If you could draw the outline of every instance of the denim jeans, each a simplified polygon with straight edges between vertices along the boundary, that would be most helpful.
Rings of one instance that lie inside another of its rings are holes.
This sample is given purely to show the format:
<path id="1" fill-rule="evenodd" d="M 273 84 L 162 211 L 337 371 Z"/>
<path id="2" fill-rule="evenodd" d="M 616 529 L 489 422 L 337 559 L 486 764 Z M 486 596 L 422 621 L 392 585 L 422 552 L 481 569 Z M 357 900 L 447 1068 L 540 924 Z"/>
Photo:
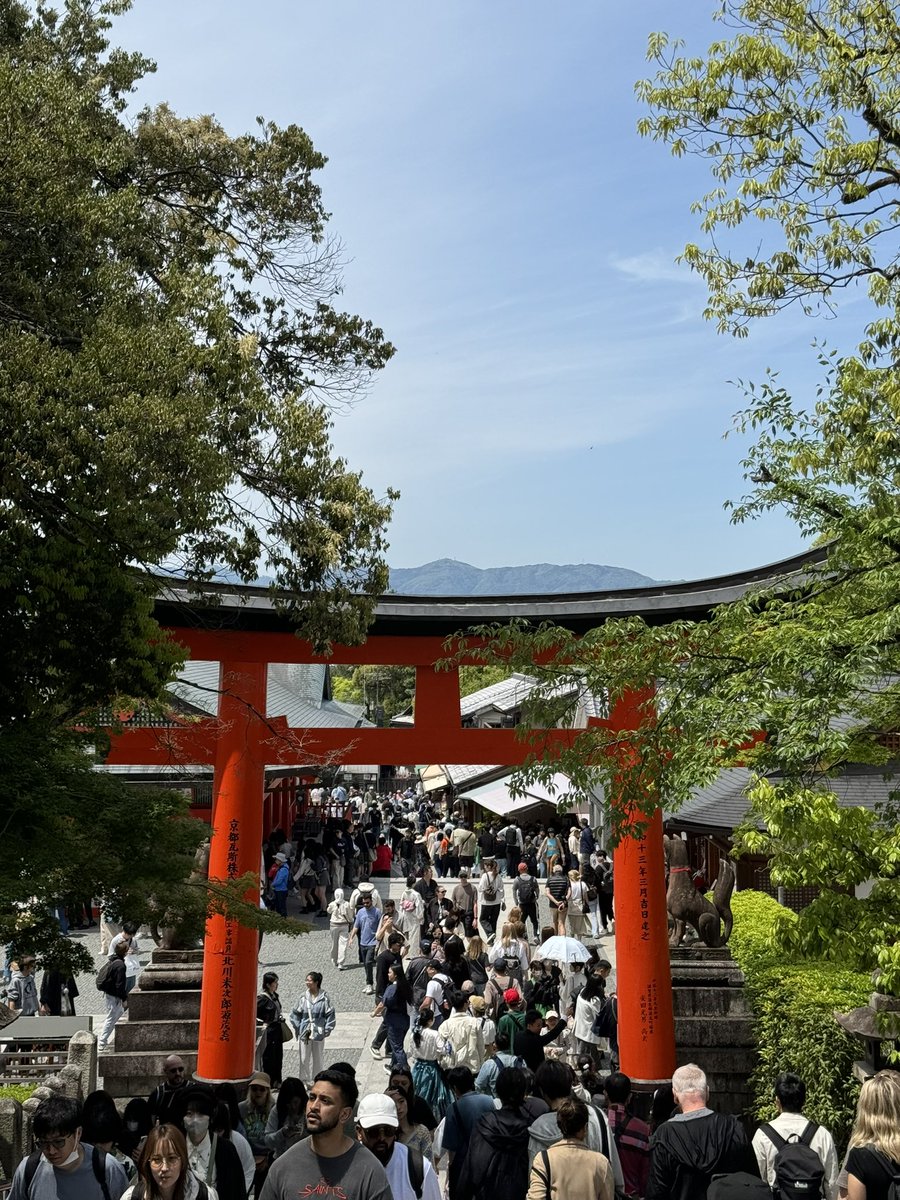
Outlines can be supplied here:
<path id="1" fill-rule="evenodd" d="M 373 943 L 368 946 L 359 945 L 359 957 L 364 966 L 367 985 L 373 986 L 374 982 L 374 972 L 373 967 L 377 944 Z"/>
<path id="2" fill-rule="evenodd" d="M 387 1031 L 387 1038 L 391 1053 L 391 1064 L 392 1068 L 409 1066 L 404 1047 L 404 1038 L 409 1029 L 409 1015 L 404 1012 L 389 1012 L 384 1013 L 384 1021 Z"/>

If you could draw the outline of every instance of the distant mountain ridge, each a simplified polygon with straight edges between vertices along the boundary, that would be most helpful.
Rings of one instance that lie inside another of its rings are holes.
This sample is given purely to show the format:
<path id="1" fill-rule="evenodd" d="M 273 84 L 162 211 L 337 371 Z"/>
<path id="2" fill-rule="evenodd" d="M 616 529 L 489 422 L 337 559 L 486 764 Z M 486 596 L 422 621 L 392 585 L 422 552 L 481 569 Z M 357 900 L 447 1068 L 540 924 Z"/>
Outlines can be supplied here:
<path id="1" fill-rule="evenodd" d="M 595 564 L 535 564 L 481 569 L 461 561 L 445 558 L 410 568 L 392 568 L 390 572 L 390 587 L 394 593 L 404 595 L 423 595 L 472 596 L 550 594 L 612 590 L 653 585 L 659 581 L 625 568 Z"/>

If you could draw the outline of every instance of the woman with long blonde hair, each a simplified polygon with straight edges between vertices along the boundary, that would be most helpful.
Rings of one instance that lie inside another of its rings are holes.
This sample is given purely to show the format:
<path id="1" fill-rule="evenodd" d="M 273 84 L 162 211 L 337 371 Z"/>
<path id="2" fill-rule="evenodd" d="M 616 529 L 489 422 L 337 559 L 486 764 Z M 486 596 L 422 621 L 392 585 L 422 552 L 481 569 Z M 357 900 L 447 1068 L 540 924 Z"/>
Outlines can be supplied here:
<path id="1" fill-rule="evenodd" d="M 465 952 L 465 957 L 469 970 L 469 976 L 473 984 L 477 995 L 483 995 L 488 979 L 489 966 L 487 954 L 484 943 L 479 935 L 474 935 L 468 939 Z"/>
<path id="2" fill-rule="evenodd" d="M 894 1174 L 900 1173 L 900 1073 L 883 1069 L 863 1083 L 849 1143 L 846 1167 L 848 1177 L 846 1191 L 840 1192 L 850 1200 L 886 1200 Z"/>

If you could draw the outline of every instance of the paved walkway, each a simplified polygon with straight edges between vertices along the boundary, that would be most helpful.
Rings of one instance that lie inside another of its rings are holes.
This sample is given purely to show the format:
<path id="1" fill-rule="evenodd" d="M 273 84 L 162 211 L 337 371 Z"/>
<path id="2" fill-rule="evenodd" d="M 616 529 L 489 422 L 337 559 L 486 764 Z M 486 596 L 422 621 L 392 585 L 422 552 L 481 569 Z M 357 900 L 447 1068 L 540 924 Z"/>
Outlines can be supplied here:
<path id="1" fill-rule="evenodd" d="M 259 982 L 265 970 L 275 970 L 279 976 L 279 992 L 286 1015 L 305 991 L 305 977 L 310 969 L 323 973 L 323 987 L 329 993 L 337 1012 L 336 1029 L 325 1044 L 324 1065 L 345 1060 L 357 1068 L 360 1092 L 383 1090 L 385 1078 L 382 1062 L 373 1060 L 368 1049 L 379 1021 L 370 1017 L 375 998 L 364 993 L 365 977 L 362 965 L 348 957 L 348 968 L 339 973 L 330 961 L 331 940 L 327 919 L 315 920 L 312 933 L 299 938 L 268 934 L 264 937 L 259 959 Z M 94 1028 L 99 1030 L 104 1012 L 103 998 L 95 987 L 94 976 L 84 975 L 77 978 L 80 995 L 75 1005 L 79 1014 L 91 1014 L 95 1017 Z M 98 929 L 72 931 L 72 937 L 81 941 L 93 952 L 97 969 L 101 964 Z M 284 1047 L 284 1076 L 299 1074 L 299 1053 L 294 1041 Z M 399 897 L 404 885 L 401 879 L 374 880 L 382 896 Z M 602 953 L 616 966 L 614 936 L 605 934 L 599 941 Z M 549 905 L 542 894 L 539 916 L 543 925 L 549 923 Z M 141 940 L 144 961 L 149 961 L 149 954 L 153 947 L 151 938 Z M 456 880 L 446 880 L 451 888 Z"/>

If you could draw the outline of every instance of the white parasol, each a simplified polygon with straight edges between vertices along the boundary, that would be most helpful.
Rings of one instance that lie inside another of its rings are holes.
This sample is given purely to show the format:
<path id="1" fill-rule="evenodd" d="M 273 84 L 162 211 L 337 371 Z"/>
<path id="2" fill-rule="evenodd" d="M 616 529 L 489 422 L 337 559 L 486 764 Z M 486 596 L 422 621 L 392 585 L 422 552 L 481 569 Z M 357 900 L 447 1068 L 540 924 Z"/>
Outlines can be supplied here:
<path id="1" fill-rule="evenodd" d="M 575 938 L 560 935 L 556 935 L 546 940 L 534 953 L 533 958 L 553 960 L 567 963 L 578 962 L 586 962 L 590 960 L 590 954 L 582 942 Z"/>

